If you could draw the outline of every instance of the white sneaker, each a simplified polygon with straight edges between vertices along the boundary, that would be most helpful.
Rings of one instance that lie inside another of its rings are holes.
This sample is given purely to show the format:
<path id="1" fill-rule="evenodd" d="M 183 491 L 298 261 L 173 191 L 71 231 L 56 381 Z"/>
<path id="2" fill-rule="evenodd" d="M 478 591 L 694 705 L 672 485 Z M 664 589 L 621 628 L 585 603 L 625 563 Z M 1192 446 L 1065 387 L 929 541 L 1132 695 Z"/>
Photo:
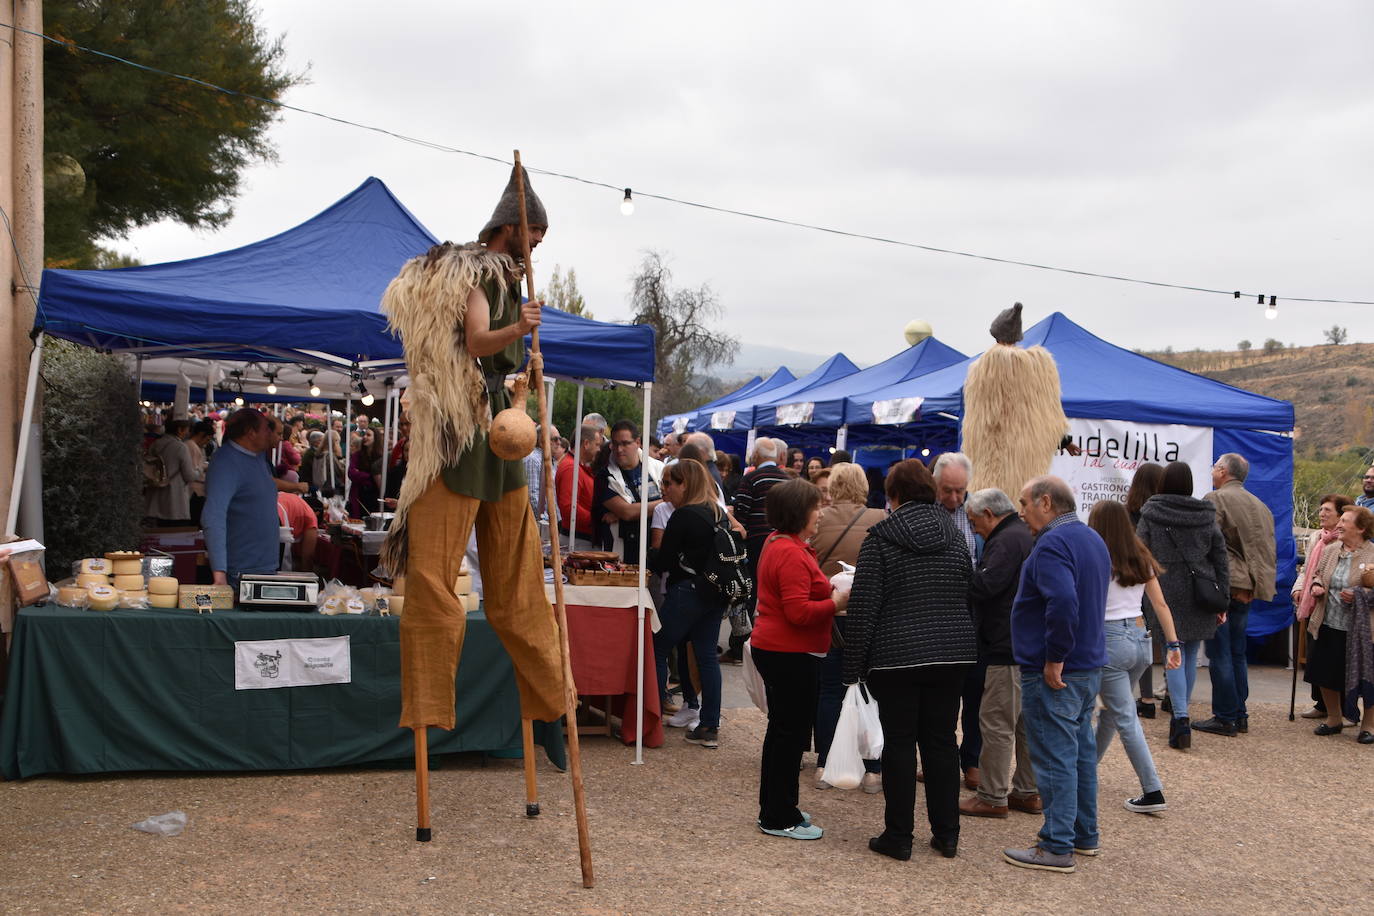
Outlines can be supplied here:
<path id="1" fill-rule="evenodd" d="M 875 773 L 865 772 L 861 780 L 860 786 L 863 792 L 869 794 L 877 794 L 883 791 L 882 775 Z"/>
<path id="2" fill-rule="evenodd" d="M 678 728 L 693 728 L 698 724 L 700 716 L 700 709 L 684 705 L 679 711 L 668 717 L 665 721 L 668 726 Z"/>

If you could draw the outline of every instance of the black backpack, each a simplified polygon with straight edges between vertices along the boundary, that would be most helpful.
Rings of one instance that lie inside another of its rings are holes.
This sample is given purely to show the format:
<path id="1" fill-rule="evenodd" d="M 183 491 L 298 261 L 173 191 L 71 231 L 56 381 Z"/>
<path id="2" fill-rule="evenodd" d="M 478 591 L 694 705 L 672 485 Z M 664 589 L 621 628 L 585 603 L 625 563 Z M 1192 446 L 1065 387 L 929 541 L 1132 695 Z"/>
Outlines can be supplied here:
<path id="1" fill-rule="evenodd" d="M 748 573 L 747 554 L 743 538 L 730 527 L 728 517 L 723 515 L 714 524 L 712 547 L 702 570 L 692 570 L 697 577 L 706 581 L 725 600 L 734 635 L 745 635 L 753 629 L 749 613 L 754 593 L 754 582 Z"/>

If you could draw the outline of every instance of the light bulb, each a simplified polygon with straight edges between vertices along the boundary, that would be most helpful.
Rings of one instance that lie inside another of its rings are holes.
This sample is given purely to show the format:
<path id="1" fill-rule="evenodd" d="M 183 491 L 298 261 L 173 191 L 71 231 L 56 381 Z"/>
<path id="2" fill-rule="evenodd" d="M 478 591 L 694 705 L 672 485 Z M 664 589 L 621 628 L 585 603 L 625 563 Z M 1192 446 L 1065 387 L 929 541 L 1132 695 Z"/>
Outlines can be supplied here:
<path id="1" fill-rule="evenodd" d="M 274 382 L 269 382 L 266 388 L 267 394 L 277 394 L 277 387 Z"/>
<path id="2" fill-rule="evenodd" d="M 930 448 L 922 448 L 921 453 L 922 457 L 929 457 L 930 453 Z"/>
<path id="3" fill-rule="evenodd" d="M 245 402 L 243 397 L 240 395 L 235 397 L 234 402 L 235 406 L 243 406 Z"/>
<path id="4" fill-rule="evenodd" d="M 375 400 L 374 396 L 370 393 L 364 393 L 360 400 L 363 406 L 371 406 Z"/>
<path id="5" fill-rule="evenodd" d="M 626 187 L 623 200 L 620 205 L 620 210 L 623 215 L 628 216 L 634 214 L 635 206 L 632 197 L 631 189 Z"/>
<path id="6" fill-rule="evenodd" d="M 312 383 L 312 384 L 309 390 L 311 397 L 319 397 L 321 392 L 321 391 L 318 385 Z"/>
<path id="7" fill-rule="evenodd" d="M 1277 316 L 1277 307 L 1273 304 L 1269 304 L 1265 310 L 1265 318 L 1271 320 L 1275 320 Z"/>

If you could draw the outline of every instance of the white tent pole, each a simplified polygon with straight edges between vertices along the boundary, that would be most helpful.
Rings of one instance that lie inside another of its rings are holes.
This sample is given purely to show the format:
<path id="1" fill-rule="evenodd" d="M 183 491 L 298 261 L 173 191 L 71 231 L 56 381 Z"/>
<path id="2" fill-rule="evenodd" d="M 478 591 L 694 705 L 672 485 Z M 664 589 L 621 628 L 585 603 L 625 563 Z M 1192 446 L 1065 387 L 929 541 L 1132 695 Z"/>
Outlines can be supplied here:
<path id="1" fill-rule="evenodd" d="M 847 435 L 848 429 L 847 424 L 843 424 L 837 429 L 835 445 L 835 450 L 843 450 L 847 448 Z"/>
<path id="2" fill-rule="evenodd" d="M 647 599 L 646 572 L 648 541 L 648 467 L 645 463 L 641 483 L 637 613 L 637 661 L 636 690 L 642 692 L 645 669 L 645 648 L 644 639 L 645 603 Z M 636 750 L 634 764 L 643 764 L 643 699 L 640 695 L 640 702 L 636 704 Z M 643 423 L 641 430 L 649 429 L 652 386 L 652 382 L 646 382 L 644 388 Z M 656 678 L 654 690 L 658 690 Z"/>
<path id="3" fill-rule="evenodd" d="M 392 403 L 390 395 L 390 389 L 387 389 L 384 402 L 384 418 L 382 472 L 379 499 L 378 512 L 385 512 L 385 498 L 388 470 L 388 466 L 390 462 L 393 420 L 392 415 Z"/>
<path id="4" fill-rule="evenodd" d="M 351 389 L 346 396 L 346 408 L 344 414 L 344 429 L 341 446 L 343 450 L 344 471 L 343 486 L 343 494 L 346 514 L 351 487 L 351 477 L 349 470 L 351 459 L 351 434 L 349 428 L 352 422 L 351 397 Z"/>
<path id="5" fill-rule="evenodd" d="M 21 491 L 29 448 L 30 431 L 33 424 L 33 414 L 38 380 L 45 340 L 45 336 L 41 331 L 35 339 L 35 345 L 31 355 L 17 450 L 5 531 L 9 536 L 16 533 Z"/>
<path id="6" fill-rule="evenodd" d="M 749 456 L 752 454 L 757 436 L 757 429 L 751 428 L 748 432 L 746 442 L 744 460 L 747 467 L 749 462 Z"/>
<path id="7" fill-rule="evenodd" d="M 569 524 L 568 547 L 569 554 L 575 550 L 575 544 L 578 498 L 578 486 L 580 478 L 580 458 L 581 428 L 584 421 L 583 413 L 585 385 L 579 381 L 575 414 L 577 418 L 577 425 L 575 431 L 575 435 L 570 444 L 573 454 L 574 462 L 573 466 Z"/>

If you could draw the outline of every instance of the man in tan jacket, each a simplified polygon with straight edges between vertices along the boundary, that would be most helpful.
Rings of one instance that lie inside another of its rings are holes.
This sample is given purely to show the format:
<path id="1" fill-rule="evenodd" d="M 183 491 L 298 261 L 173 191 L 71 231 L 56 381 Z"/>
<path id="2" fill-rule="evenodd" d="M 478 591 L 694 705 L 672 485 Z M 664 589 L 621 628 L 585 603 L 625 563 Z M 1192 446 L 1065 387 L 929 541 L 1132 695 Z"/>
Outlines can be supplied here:
<path id="1" fill-rule="evenodd" d="M 1212 469 L 1213 491 L 1205 497 L 1216 506 L 1217 522 L 1226 542 L 1230 574 L 1230 604 L 1225 621 L 1206 643 L 1212 689 L 1212 718 L 1192 724 L 1193 730 L 1228 736 L 1248 732 L 1248 685 L 1246 627 L 1251 600 L 1271 600 L 1275 594 L 1276 550 L 1274 519 L 1269 509 L 1243 486 L 1249 470 L 1247 460 L 1234 452 L 1220 455 Z"/>

